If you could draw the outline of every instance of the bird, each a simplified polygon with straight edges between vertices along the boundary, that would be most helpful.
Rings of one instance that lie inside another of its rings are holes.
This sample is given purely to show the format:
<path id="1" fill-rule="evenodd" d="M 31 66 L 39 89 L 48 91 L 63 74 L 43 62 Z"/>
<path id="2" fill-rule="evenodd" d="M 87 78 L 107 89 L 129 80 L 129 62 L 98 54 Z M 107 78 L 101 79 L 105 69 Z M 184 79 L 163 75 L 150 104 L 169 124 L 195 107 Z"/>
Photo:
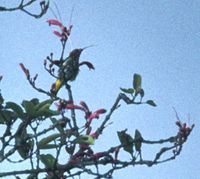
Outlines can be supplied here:
<path id="1" fill-rule="evenodd" d="M 61 60 L 57 66 L 59 67 L 58 72 L 58 78 L 55 83 L 52 84 L 51 89 L 51 93 L 54 95 L 56 95 L 59 90 L 63 85 L 68 83 L 70 81 L 74 81 L 78 75 L 79 71 L 79 67 L 83 65 L 85 65 L 90 69 L 95 69 L 92 63 L 88 61 L 81 61 L 83 62 L 79 63 L 80 56 L 83 50 L 86 50 L 84 49 L 94 46 L 92 45 L 82 48 L 77 48 L 73 50 L 70 52 L 68 57 L 63 60 Z"/>
<path id="2" fill-rule="evenodd" d="M 75 49 L 71 51 L 69 55 L 63 62 L 60 67 L 58 71 L 58 78 L 59 78 L 61 82 L 67 83 L 69 81 L 74 81 L 76 78 L 79 72 L 79 59 L 82 52 L 85 48 L 77 48 L 79 49 Z"/>
<path id="3" fill-rule="evenodd" d="M 55 83 L 52 84 L 51 89 L 51 93 L 55 95 L 56 95 L 60 88 L 69 81 L 74 81 L 76 78 L 79 72 L 79 59 L 82 52 L 86 47 L 84 48 L 79 48 L 72 50 L 69 54 L 69 56 L 62 61 L 61 62 L 59 66 L 58 74 L 58 78 Z"/>

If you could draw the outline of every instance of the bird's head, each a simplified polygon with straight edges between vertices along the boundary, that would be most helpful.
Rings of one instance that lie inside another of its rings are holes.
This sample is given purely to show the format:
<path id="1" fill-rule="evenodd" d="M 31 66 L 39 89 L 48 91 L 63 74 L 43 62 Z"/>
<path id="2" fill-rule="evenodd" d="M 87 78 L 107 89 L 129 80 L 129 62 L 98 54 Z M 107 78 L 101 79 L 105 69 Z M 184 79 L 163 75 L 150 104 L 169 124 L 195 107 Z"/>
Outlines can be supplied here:
<path id="1" fill-rule="evenodd" d="M 90 47 L 94 46 L 95 45 L 91 45 L 89 46 L 85 46 L 87 47 L 75 49 L 70 52 L 69 56 L 73 58 L 77 58 L 78 57 L 79 58 L 81 54 L 82 51 Z"/>
<path id="2" fill-rule="evenodd" d="M 73 58 L 77 58 L 78 57 L 79 59 L 81 52 L 85 49 L 83 48 L 78 48 L 80 49 L 75 49 L 70 52 L 69 56 Z"/>

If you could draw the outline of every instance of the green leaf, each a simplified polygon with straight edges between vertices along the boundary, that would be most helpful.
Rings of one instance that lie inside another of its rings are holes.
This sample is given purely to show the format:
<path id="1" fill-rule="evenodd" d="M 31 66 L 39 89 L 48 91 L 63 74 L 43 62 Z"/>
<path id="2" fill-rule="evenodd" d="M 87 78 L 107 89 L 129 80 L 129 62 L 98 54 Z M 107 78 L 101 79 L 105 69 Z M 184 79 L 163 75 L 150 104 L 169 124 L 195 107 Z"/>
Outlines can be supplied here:
<path id="1" fill-rule="evenodd" d="M 142 88 L 138 88 L 136 91 L 135 96 L 137 96 L 139 94 L 142 99 L 144 96 L 144 90 Z"/>
<path id="2" fill-rule="evenodd" d="M 135 90 L 132 88 L 127 88 L 129 89 L 124 88 L 120 88 L 122 92 L 123 90 L 124 93 L 133 94 Z"/>
<path id="3" fill-rule="evenodd" d="M 17 150 L 20 156 L 24 159 L 27 159 L 25 158 L 29 157 L 30 153 L 32 150 L 34 145 L 34 141 L 33 139 L 25 140 L 25 136 L 21 136 L 17 135 L 15 138 L 15 145 L 17 146 Z M 25 135 L 27 135 L 26 133 Z"/>
<path id="4" fill-rule="evenodd" d="M 40 102 L 40 103 L 36 105 L 36 111 L 41 109 L 42 108 L 46 108 L 46 106 L 50 106 L 48 108 L 50 107 L 54 100 L 53 99 L 50 99 L 46 100 L 42 102 Z"/>
<path id="5" fill-rule="evenodd" d="M 141 133 L 140 134 L 139 130 L 136 129 L 135 132 L 135 147 L 136 151 L 140 152 L 141 151 L 142 141 L 143 139 Z"/>
<path id="6" fill-rule="evenodd" d="M 23 118 L 24 117 L 24 113 L 23 110 L 20 105 L 17 104 L 13 102 L 7 102 L 5 108 L 11 109 L 17 114 L 19 118 Z"/>
<path id="7" fill-rule="evenodd" d="M 29 101 L 31 102 L 35 105 L 38 105 L 39 103 L 39 99 L 38 98 L 34 98 Z"/>
<path id="8" fill-rule="evenodd" d="M 153 100 L 147 100 L 146 103 L 152 106 L 156 107 L 157 106 Z"/>
<path id="9" fill-rule="evenodd" d="M 24 108 L 26 112 L 29 117 L 35 117 L 35 114 L 36 110 L 35 106 L 31 101 L 23 100 L 22 105 Z"/>
<path id="10" fill-rule="evenodd" d="M 124 131 L 119 131 L 117 132 L 119 140 L 120 140 L 121 145 L 122 145 L 124 150 L 132 155 L 133 155 L 133 148 L 134 142 L 133 144 L 133 139 L 130 135 L 126 133 L 126 130 L 122 130 Z"/>
<path id="11" fill-rule="evenodd" d="M 59 115 L 60 114 L 59 111 L 56 111 L 48 109 L 49 105 L 48 108 L 46 105 L 47 108 L 44 107 L 37 111 L 36 114 L 37 117 L 42 117 L 43 116 L 47 118 L 47 117 L 56 116 L 54 115 Z"/>
<path id="12" fill-rule="evenodd" d="M 11 121 L 16 118 L 16 114 L 14 112 L 7 110 L 0 110 L 0 124 L 5 124 Z"/>
<path id="13" fill-rule="evenodd" d="M 46 144 L 46 145 L 39 147 L 41 148 L 37 147 L 41 150 L 54 149 L 58 147 L 58 145 L 54 144 Z"/>
<path id="14" fill-rule="evenodd" d="M 92 136 L 88 135 L 80 135 L 82 136 L 78 136 L 74 141 L 76 143 L 80 144 L 84 144 L 93 145 L 95 140 Z"/>
<path id="15" fill-rule="evenodd" d="M 59 123 L 61 120 L 57 120 L 56 118 L 50 118 L 50 119 L 54 125 L 56 125 L 57 130 L 61 133 L 63 134 L 64 132 L 63 126 Z M 66 126 L 66 123 L 64 120 L 65 124 Z"/>
<path id="16" fill-rule="evenodd" d="M 20 148 L 18 149 L 17 150 L 20 156 L 24 159 L 26 159 L 28 157 L 28 153 L 27 150 L 25 150 Z"/>
<path id="17" fill-rule="evenodd" d="M 4 112 L 0 111 L 0 124 L 5 124 L 6 122 L 6 120 L 4 116 L 3 117 L 3 113 Z"/>
<path id="18" fill-rule="evenodd" d="M 137 74 L 134 74 L 133 79 L 133 86 L 136 91 L 140 88 L 141 88 L 142 83 L 142 79 L 141 75 Z"/>
<path id="19" fill-rule="evenodd" d="M 42 102 L 37 105 L 36 106 L 36 116 L 38 117 L 40 116 L 49 117 L 61 114 L 59 112 L 59 111 L 50 110 L 49 108 L 53 102 L 54 100 L 52 99 L 48 99 L 50 100 L 46 100 Z"/>
<path id="20" fill-rule="evenodd" d="M 43 148 L 49 143 L 55 140 L 62 135 L 58 133 L 50 135 L 49 136 L 42 139 L 38 142 L 38 148 L 42 149 Z"/>
<path id="21" fill-rule="evenodd" d="M 27 133 L 27 129 L 22 125 L 19 125 L 19 126 L 15 135 L 15 144 L 18 152 L 20 156 L 24 159 L 25 159 L 30 156 L 30 155 L 33 150 L 34 145 L 34 141 L 35 140 L 31 139 L 32 135 Z"/>
<path id="22" fill-rule="evenodd" d="M 46 168 L 50 169 L 54 169 L 55 164 L 56 160 L 51 154 L 42 154 L 41 156 L 40 154 L 40 159 L 43 164 L 44 164 Z"/>

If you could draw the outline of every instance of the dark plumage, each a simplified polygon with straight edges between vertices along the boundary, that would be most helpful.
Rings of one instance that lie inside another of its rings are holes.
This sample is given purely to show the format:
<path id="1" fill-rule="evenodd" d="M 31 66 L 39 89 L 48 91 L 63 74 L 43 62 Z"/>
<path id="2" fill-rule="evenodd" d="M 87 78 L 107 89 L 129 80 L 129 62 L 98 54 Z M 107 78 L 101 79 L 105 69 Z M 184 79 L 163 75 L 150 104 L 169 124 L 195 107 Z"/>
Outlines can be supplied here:
<path id="1" fill-rule="evenodd" d="M 79 61 L 80 55 L 83 50 L 83 49 L 79 48 L 81 49 L 74 49 L 69 55 L 63 62 L 60 67 L 58 74 L 58 76 L 60 80 L 65 82 L 66 84 L 66 82 L 75 80 L 78 74 L 79 70 Z"/>

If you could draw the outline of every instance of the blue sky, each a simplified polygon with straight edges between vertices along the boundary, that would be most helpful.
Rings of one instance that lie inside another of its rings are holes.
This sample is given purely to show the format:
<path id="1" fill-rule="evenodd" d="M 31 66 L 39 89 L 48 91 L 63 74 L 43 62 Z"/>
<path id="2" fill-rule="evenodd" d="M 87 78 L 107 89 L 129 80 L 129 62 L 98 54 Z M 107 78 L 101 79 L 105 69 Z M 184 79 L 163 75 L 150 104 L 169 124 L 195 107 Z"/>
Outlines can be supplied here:
<path id="1" fill-rule="evenodd" d="M 131 87 L 133 74 L 138 73 L 142 75 L 145 92 L 145 99 L 154 99 L 158 106 L 154 108 L 145 105 L 137 106 L 126 106 L 123 102 L 121 108 L 115 112 L 112 119 L 113 125 L 109 126 L 100 140 L 95 143 L 98 149 L 109 147 L 110 141 L 118 142 L 116 131 L 128 128 L 131 134 L 136 128 L 140 130 L 145 138 L 153 139 L 164 138 L 176 133 L 175 116 L 172 106 L 174 106 L 184 121 L 188 122 L 188 113 L 190 117 L 190 123 L 196 123 L 195 128 L 184 147 L 181 156 L 174 161 L 149 168 L 144 166 L 130 167 L 124 170 L 115 172 L 114 179 L 126 178 L 149 179 L 198 179 L 200 172 L 199 159 L 200 153 L 198 139 L 200 135 L 199 129 L 200 79 L 200 56 L 200 4 L 198 0 L 183 1 L 173 0 L 148 1 L 116 0 L 103 1 L 85 0 L 79 1 L 61 0 L 57 3 L 64 24 L 69 24 L 69 19 L 72 7 L 75 7 L 72 20 L 73 27 L 69 45 L 65 54 L 67 57 L 69 50 L 93 44 L 97 46 L 85 50 L 81 56 L 81 60 L 89 60 L 96 66 L 95 71 L 89 71 L 83 66 L 76 81 L 72 85 L 75 101 L 85 100 L 94 109 L 101 107 L 109 109 L 112 105 L 119 92 L 119 87 Z M 20 12 L 10 13 L 0 13 L 0 45 L 0 58 L 1 62 L 0 73 L 4 78 L 0 86 L 5 99 L 20 102 L 24 99 L 28 99 L 37 96 L 43 100 L 47 97 L 34 91 L 28 84 L 18 65 L 21 61 L 29 68 L 32 74 L 39 73 L 38 85 L 48 90 L 53 81 L 43 69 L 43 59 L 53 51 L 55 57 L 59 58 L 61 47 L 58 39 L 52 33 L 53 28 L 49 27 L 45 21 L 53 16 L 50 10 L 43 18 L 36 20 Z M 60 95 L 65 95 L 64 91 L 60 91 Z"/>

